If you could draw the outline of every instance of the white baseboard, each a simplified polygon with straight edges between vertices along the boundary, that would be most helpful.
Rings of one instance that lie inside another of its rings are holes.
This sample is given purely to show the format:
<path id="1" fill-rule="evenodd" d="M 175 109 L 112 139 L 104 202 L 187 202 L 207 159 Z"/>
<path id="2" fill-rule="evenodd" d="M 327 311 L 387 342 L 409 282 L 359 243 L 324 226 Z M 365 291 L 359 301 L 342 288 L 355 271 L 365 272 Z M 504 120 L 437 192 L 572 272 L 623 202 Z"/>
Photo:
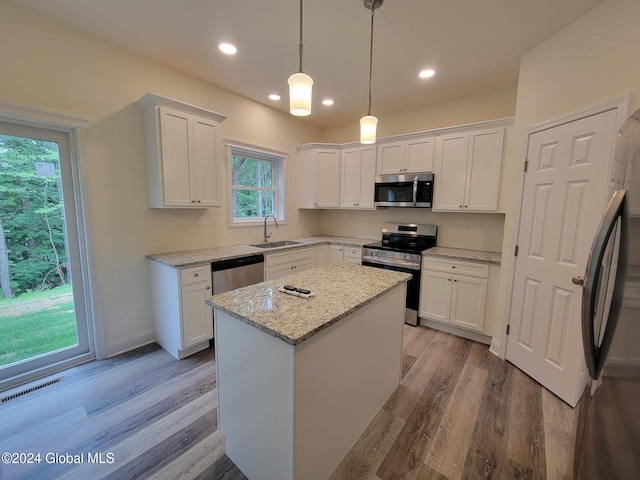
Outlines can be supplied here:
<path id="1" fill-rule="evenodd" d="M 155 332 L 152 330 L 144 332 L 137 335 L 116 341 L 105 345 L 105 349 L 104 349 L 107 358 L 112 357 L 143 346 L 155 342 Z"/>
<path id="2" fill-rule="evenodd" d="M 497 338 L 493 337 L 490 346 L 489 351 L 495 355 L 499 357 L 501 357 L 501 342 Z"/>

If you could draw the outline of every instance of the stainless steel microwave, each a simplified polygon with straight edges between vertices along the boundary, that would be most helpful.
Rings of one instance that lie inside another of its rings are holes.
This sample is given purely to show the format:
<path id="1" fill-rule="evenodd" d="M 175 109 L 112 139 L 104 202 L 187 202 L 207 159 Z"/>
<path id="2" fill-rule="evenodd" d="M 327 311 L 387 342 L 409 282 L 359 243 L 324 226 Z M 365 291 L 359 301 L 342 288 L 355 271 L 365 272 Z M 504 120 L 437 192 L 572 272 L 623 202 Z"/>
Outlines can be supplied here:
<path id="1" fill-rule="evenodd" d="M 434 176 L 433 173 L 415 173 L 411 174 L 391 175 L 375 176 L 374 206 L 393 207 L 415 207 L 432 208 L 432 202 Z"/>

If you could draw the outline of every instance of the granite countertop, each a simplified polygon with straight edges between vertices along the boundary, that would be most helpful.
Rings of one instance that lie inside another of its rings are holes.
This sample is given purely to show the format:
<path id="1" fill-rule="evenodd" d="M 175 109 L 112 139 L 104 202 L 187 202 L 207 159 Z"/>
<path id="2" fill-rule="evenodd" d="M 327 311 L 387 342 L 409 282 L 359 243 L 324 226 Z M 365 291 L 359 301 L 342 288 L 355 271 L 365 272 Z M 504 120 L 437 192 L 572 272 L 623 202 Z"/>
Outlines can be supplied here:
<path id="1" fill-rule="evenodd" d="M 374 242 L 377 240 L 347 237 L 318 235 L 287 239 L 300 242 L 299 244 L 265 249 L 265 248 L 254 247 L 249 244 L 217 247 L 202 249 L 150 254 L 146 255 L 147 258 L 174 267 L 187 267 L 200 265 L 222 260 L 225 260 L 263 253 L 262 254 L 325 244 L 335 244 L 349 246 L 361 247 L 366 244 Z"/>
<path id="2" fill-rule="evenodd" d="M 411 279 L 409 274 L 353 264 L 340 263 L 308 270 L 213 296 L 207 299 L 205 303 L 224 311 L 236 318 L 292 345 L 297 345 L 384 294 L 394 287 Z M 283 285 L 289 285 L 310 290 L 314 296 L 307 298 L 302 298 L 277 291 Z"/>
<path id="3" fill-rule="evenodd" d="M 502 253 L 500 252 L 495 252 L 445 247 L 434 247 L 422 252 L 423 256 L 446 258 L 454 260 L 467 260 L 495 264 L 500 265 Z"/>

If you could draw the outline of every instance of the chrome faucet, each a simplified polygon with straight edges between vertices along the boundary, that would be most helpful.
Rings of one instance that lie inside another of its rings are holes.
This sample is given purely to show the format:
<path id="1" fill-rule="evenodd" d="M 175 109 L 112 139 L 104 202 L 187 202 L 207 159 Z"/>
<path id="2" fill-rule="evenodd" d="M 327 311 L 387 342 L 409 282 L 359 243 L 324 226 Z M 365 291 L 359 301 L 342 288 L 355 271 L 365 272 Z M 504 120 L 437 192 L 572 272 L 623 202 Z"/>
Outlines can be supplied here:
<path id="1" fill-rule="evenodd" d="M 273 218 L 275 226 L 275 229 L 279 227 L 277 220 L 274 215 L 267 215 L 264 219 L 264 227 L 263 238 L 263 242 L 268 242 L 269 237 L 270 239 L 271 234 L 267 234 L 267 221 L 269 217 Z"/>

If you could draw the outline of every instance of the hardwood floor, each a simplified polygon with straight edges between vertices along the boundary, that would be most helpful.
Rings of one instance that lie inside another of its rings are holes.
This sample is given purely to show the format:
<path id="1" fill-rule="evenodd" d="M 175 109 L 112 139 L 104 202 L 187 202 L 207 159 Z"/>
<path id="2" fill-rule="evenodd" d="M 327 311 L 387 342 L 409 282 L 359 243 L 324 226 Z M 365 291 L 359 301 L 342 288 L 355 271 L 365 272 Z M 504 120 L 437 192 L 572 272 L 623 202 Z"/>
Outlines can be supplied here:
<path id="1" fill-rule="evenodd" d="M 384 480 L 419 479 L 572 479 L 572 456 L 575 434 L 574 410 L 513 366 L 490 353 L 487 346 L 430 329 L 405 327 L 404 350 L 405 375 L 399 387 L 334 473 L 330 480 L 380 479 Z"/>
<path id="2" fill-rule="evenodd" d="M 0 479 L 78 479 L 246 479 L 224 453 L 224 441 L 217 429 L 217 398 L 213 350 L 209 349 L 179 362 L 154 344 L 109 360 L 82 365 L 52 377 L 64 376 L 64 381 L 0 404 L 0 452 L 40 453 L 41 464 L 0 465 Z M 332 476 L 331 480 L 465 479 L 570 478 L 575 411 L 504 360 L 494 357 L 484 345 L 426 328 L 405 326 L 403 382 Z M 52 458 L 49 452 L 69 456 L 82 464 L 62 463 L 65 457 Z"/>

